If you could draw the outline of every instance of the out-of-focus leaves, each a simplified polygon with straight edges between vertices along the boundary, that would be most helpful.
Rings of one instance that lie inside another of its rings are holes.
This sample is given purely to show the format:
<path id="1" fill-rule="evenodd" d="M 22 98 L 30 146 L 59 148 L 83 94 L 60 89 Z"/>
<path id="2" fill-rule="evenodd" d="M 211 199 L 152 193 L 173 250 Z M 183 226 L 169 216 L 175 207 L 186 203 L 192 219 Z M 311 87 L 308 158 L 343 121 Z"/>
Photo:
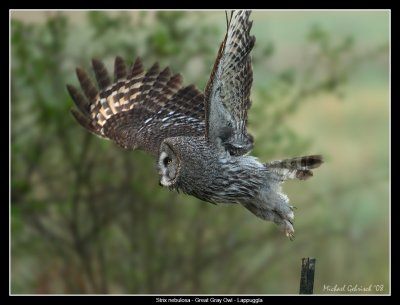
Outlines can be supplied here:
<path id="1" fill-rule="evenodd" d="M 12 203 L 13 201 L 15 205 L 16 204 L 19 202 L 20 202 L 20 197 L 25 195 L 26 194 L 30 191 L 31 187 L 30 183 L 28 181 L 24 181 L 19 179 L 12 179 L 11 182 L 11 189 L 13 190 L 12 195 Z"/>
<path id="2" fill-rule="evenodd" d="M 265 58 L 271 57 L 274 54 L 275 50 L 274 46 L 272 42 L 269 42 L 265 48 L 263 49 L 263 53 L 262 53 Z"/>
<path id="3" fill-rule="evenodd" d="M 11 230 L 12 234 L 17 234 L 21 232 L 23 225 L 23 218 L 21 215 L 21 208 L 16 205 L 12 205 L 11 210 Z"/>
<path id="4" fill-rule="evenodd" d="M 280 80 L 285 83 L 285 84 L 289 86 L 293 85 L 295 78 L 295 71 L 294 73 L 293 69 L 288 69 L 288 70 L 281 72 L 279 76 Z"/>
<path id="5" fill-rule="evenodd" d="M 349 51 L 353 46 L 354 44 L 354 37 L 350 36 L 348 36 L 344 38 L 342 43 L 335 48 L 334 51 L 335 54 L 341 54 L 341 53 Z"/>
<path id="6" fill-rule="evenodd" d="M 320 25 L 316 24 L 314 24 L 311 28 L 311 29 L 308 35 L 308 40 L 313 43 L 315 43 L 321 47 L 321 49 L 326 50 L 328 49 L 330 40 L 329 33 L 322 29 Z"/>
<path id="7" fill-rule="evenodd" d="M 164 27 L 159 27 L 154 30 L 154 35 L 150 36 L 148 42 L 149 45 L 153 46 L 154 51 L 160 56 L 176 55 L 180 54 L 181 49 L 172 38 Z"/>
<path id="8" fill-rule="evenodd" d="M 107 34 L 107 32 L 114 32 L 124 27 L 129 26 L 130 20 L 129 16 L 123 12 L 118 13 L 114 18 L 105 12 L 99 11 L 92 11 L 88 13 L 88 19 L 89 23 L 95 30 L 94 38 L 97 38 L 103 35 Z"/>

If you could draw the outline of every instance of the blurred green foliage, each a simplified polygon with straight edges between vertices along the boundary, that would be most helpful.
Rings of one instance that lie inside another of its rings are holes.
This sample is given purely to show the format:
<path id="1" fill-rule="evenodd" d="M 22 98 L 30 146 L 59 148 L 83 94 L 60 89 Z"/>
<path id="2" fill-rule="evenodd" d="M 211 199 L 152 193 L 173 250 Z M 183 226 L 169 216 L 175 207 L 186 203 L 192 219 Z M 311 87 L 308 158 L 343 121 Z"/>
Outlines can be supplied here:
<path id="1" fill-rule="evenodd" d="M 301 256 L 317 256 L 316 293 L 324 293 L 322 284 L 384 284 L 384 292 L 388 292 L 387 178 L 388 155 L 385 149 L 376 153 L 377 167 L 374 177 L 350 174 L 350 179 L 338 177 L 346 165 L 336 171 L 337 176 L 318 170 L 314 182 L 288 184 L 290 198 L 299 204 L 297 230 L 301 235 L 294 243 L 288 242 L 274 225 L 257 219 L 239 206 L 214 206 L 185 195 L 180 195 L 159 187 L 153 159 L 141 152 L 128 152 L 89 134 L 75 122 L 69 112 L 72 102 L 65 89 L 65 83 L 77 83 L 73 68 L 79 65 L 89 70 L 90 57 L 100 58 L 110 66 L 115 56 L 120 54 L 130 63 L 139 55 L 148 66 L 157 61 L 186 76 L 186 80 L 204 88 L 224 31 L 224 16 L 221 12 L 221 25 L 207 21 L 205 12 L 165 12 L 109 13 L 97 11 L 87 12 L 84 23 L 75 23 L 61 13 L 53 13 L 41 23 L 31 24 L 12 18 L 11 27 L 12 66 L 11 73 L 11 173 L 12 293 L 297 293 Z M 250 112 L 249 128 L 256 138 L 254 154 L 264 160 L 307 154 L 315 144 L 287 119 L 303 109 L 308 109 L 301 122 L 315 120 L 323 127 L 311 105 L 332 96 L 338 101 L 350 90 L 344 86 L 360 66 L 387 58 L 387 44 L 374 46 L 362 52 L 355 48 L 356 37 L 331 33 L 319 25 L 313 25 L 305 38 L 304 57 L 300 65 L 271 69 L 270 62 L 276 53 L 276 42 L 259 35 L 253 54 L 255 81 L 252 92 L 253 106 Z M 320 144 L 317 151 L 325 154 L 328 160 L 348 157 L 345 147 L 337 154 Z M 350 116 L 353 121 L 367 122 L 355 105 Z M 339 132 L 336 128 L 318 139 L 331 142 Z M 342 130 L 339 135 L 353 139 L 347 130 Z M 385 121 L 381 119 L 377 130 L 384 130 Z M 256 22 L 261 21 L 262 14 L 258 12 Z M 373 234 L 376 226 L 383 227 Z"/>

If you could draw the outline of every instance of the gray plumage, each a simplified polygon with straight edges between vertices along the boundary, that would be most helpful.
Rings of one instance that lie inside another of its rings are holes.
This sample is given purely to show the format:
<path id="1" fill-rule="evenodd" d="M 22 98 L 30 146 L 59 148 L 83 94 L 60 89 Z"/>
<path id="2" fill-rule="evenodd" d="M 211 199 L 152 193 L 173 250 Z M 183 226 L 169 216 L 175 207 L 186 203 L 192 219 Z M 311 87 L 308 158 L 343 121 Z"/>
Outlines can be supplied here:
<path id="1" fill-rule="evenodd" d="M 253 137 L 247 133 L 247 112 L 251 105 L 250 97 L 250 93 L 253 77 L 250 53 L 255 43 L 255 37 L 249 35 L 252 24 L 248 19 L 251 11 L 238 11 L 232 13 L 225 38 L 221 45 L 213 70 L 205 91 L 206 117 L 206 136 L 208 140 L 216 145 L 220 143 L 232 153 L 236 155 L 240 155 L 249 152 L 253 146 Z"/>
<path id="2" fill-rule="evenodd" d="M 311 156 L 278 161 L 274 161 L 271 166 L 262 163 L 256 158 L 252 156 L 237 156 L 226 151 L 222 151 L 217 147 L 206 141 L 205 137 L 175 137 L 166 139 L 162 142 L 157 166 L 160 177 L 160 184 L 169 188 L 189 194 L 208 202 L 215 203 L 241 204 L 254 214 L 262 219 L 272 221 L 279 225 L 284 231 L 288 237 L 293 238 L 294 234 L 293 223 L 294 218 L 293 207 L 289 205 L 289 198 L 281 191 L 281 184 L 284 180 L 299 178 L 297 173 L 311 172 L 310 168 L 315 168 L 321 164 L 322 160 L 320 156 Z M 277 167 L 279 162 L 283 168 Z"/>
<path id="3" fill-rule="evenodd" d="M 77 75 L 84 93 L 84 97 L 75 87 L 68 85 L 68 90 L 78 108 L 72 111 L 78 122 L 92 133 L 110 140 L 127 149 L 140 149 L 157 156 L 157 167 L 160 177 L 160 184 L 171 189 L 184 192 L 211 203 L 241 204 L 259 218 L 277 223 L 291 239 L 294 235 L 293 223 L 294 213 L 287 196 L 281 191 L 281 183 L 288 179 L 297 179 L 304 180 L 312 176 L 312 169 L 317 168 L 322 162 L 322 157 L 317 155 L 274 161 L 262 164 L 257 158 L 247 155 L 254 144 L 253 138 L 247 131 L 247 112 L 251 105 L 250 92 L 253 79 L 250 54 L 255 42 L 254 36 L 249 36 L 252 23 L 249 19 L 250 11 L 234 11 L 231 15 L 226 35 L 221 45 L 204 94 L 192 85 L 183 88 L 181 75 L 173 75 L 168 67 L 161 71 L 156 63 L 146 73 L 139 58 L 129 71 L 120 57 L 116 57 L 113 84 L 104 65 L 96 59 L 92 63 L 99 89 L 97 89 L 83 69 L 77 69 Z"/>

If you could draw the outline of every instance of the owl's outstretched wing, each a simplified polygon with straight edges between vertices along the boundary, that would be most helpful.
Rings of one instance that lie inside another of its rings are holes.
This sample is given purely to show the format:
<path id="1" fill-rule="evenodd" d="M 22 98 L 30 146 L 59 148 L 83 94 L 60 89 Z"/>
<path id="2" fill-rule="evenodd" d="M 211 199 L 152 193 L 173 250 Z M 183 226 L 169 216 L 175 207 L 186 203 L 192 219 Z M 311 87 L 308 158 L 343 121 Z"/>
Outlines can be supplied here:
<path id="1" fill-rule="evenodd" d="M 136 60 L 129 72 L 121 56 L 115 59 L 114 80 L 112 84 L 104 64 L 97 60 L 92 60 L 93 68 L 99 88 L 98 90 L 90 79 L 86 72 L 78 67 L 76 72 L 84 95 L 80 93 L 78 89 L 71 85 L 66 86 L 79 111 L 72 108 L 72 113 L 78 122 L 89 131 L 101 137 L 109 139 L 126 149 L 140 149 L 157 156 L 160 144 L 164 138 L 175 136 L 197 136 L 204 135 L 205 131 L 204 104 L 204 95 L 193 85 L 182 87 L 182 78 L 180 74 L 173 75 L 168 67 L 161 71 L 157 62 L 145 73 L 141 59 Z"/>
<path id="2" fill-rule="evenodd" d="M 219 145 L 223 145 L 231 154 L 238 155 L 242 155 L 250 151 L 253 146 L 253 137 L 247 133 L 247 112 L 251 104 L 250 97 L 250 93 L 253 77 L 250 53 L 255 43 L 255 37 L 250 35 L 252 23 L 249 19 L 250 11 L 234 11 L 231 16 L 227 31 L 225 38 L 220 47 L 217 58 L 205 91 L 206 131 L 206 136 L 209 141 Z"/>

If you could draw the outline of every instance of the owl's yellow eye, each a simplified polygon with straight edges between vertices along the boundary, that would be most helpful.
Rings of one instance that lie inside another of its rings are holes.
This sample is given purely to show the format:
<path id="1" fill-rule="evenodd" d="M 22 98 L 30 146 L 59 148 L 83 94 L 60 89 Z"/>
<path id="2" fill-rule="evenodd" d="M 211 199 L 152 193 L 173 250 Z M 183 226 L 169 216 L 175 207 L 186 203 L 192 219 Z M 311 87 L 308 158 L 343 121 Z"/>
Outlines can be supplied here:
<path id="1" fill-rule="evenodd" d="M 172 159 L 169 157 L 165 157 L 163 161 L 164 165 L 165 166 L 166 166 L 172 162 Z"/>

